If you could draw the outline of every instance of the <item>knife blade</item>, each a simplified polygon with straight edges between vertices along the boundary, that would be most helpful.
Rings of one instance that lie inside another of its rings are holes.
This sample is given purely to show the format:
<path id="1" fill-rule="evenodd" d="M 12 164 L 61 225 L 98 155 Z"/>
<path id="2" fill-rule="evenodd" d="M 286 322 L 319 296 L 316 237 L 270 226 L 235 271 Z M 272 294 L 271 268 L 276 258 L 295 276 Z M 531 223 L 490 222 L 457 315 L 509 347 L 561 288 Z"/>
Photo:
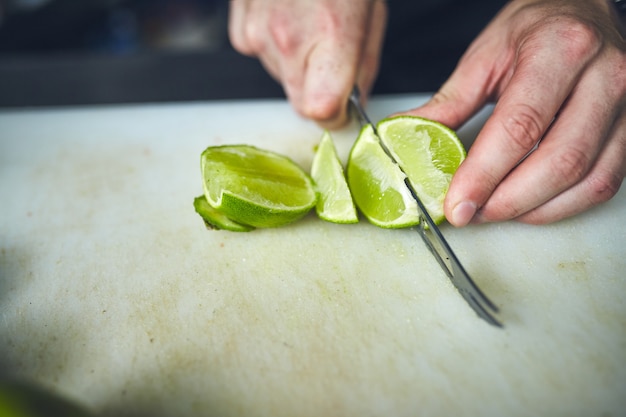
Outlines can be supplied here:
<path id="1" fill-rule="evenodd" d="M 468 274 L 428 212 L 405 173 L 404 183 L 417 204 L 418 208 L 419 223 L 417 230 L 427 247 L 461 295 L 480 318 L 497 327 L 503 327 L 502 323 L 494 316 L 500 311 L 495 304 L 484 294 Z M 349 99 L 354 108 L 361 123 L 371 125 L 382 148 L 389 158 L 404 172 L 378 134 L 376 127 L 371 121 L 361 103 L 359 89 L 355 85 Z"/>

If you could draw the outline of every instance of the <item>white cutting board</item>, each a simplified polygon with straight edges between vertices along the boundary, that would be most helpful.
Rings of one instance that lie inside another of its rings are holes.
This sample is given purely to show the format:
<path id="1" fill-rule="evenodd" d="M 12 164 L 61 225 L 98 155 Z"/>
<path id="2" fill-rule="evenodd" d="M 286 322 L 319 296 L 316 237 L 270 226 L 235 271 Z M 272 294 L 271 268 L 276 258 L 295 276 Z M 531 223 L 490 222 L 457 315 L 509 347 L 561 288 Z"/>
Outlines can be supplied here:
<path id="1" fill-rule="evenodd" d="M 509 222 L 456 229 L 446 224 L 441 229 L 476 282 L 501 309 L 502 330 L 481 321 L 463 300 L 413 230 L 382 230 L 363 222 L 356 225 L 330 225 L 312 215 L 288 227 L 240 234 L 205 230 L 191 203 L 202 192 L 198 156 L 209 144 L 244 143 L 279 151 L 309 169 L 314 147 L 322 135 L 317 126 L 296 116 L 285 101 L 275 100 L 0 112 L 0 367 L 4 374 L 32 379 L 80 401 L 102 416 L 626 416 L 626 193 L 623 189 L 611 202 L 574 218 L 547 226 L 530 226 Z M 423 103 L 424 94 L 375 98 L 369 107 L 375 119 Z M 333 135 L 344 159 L 358 131 L 355 124 Z M 486 112 L 460 132 L 469 145 Z"/>

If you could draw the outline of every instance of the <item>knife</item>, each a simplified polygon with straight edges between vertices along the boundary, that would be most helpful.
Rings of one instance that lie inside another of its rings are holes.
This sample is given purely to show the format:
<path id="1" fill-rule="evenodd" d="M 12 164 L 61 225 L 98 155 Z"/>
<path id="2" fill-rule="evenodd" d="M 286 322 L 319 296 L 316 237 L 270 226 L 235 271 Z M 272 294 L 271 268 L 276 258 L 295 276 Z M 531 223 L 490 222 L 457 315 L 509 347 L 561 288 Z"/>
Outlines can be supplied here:
<path id="1" fill-rule="evenodd" d="M 419 213 L 419 224 L 417 230 L 428 248 L 446 274 L 463 297 L 480 318 L 497 327 L 503 327 L 502 323 L 495 317 L 499 310 L 495 304 L 488 298 L 484 294 L 471 278 L 462 265 L 437 226 L 432 219 L 405 173 L 404 183 L 417 204 Z M 376 127 L 371 121 L 360 102 L 360 91 L 355 85 L 349 99 L 354 108 L 361 123 L 371 125 L 382 148 L 389 158 L 404 172 L 378 134 Z"/>

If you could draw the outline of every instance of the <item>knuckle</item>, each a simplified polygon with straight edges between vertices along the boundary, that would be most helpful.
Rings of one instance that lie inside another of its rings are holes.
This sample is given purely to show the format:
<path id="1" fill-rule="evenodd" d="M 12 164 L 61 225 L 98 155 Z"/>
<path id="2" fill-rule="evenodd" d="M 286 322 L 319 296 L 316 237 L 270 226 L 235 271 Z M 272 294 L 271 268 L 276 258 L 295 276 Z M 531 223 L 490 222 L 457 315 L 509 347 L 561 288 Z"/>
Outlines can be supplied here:
<path id="1" fill-rule="evenodd" d="M 314 25 L 319 31 L 331 36 L 335 35 L 339 32 L 341 32 L 345 23 L 342 14 L 336 12 L 333 7 L 328 7 L 328 3 L 325 7 L 319 7 L 316 11 L 313 16 Z"/>
<path id="2" fill-rule="evenodd" d="M 269 32 L 273 41 L 281 53 L 287 56 L 293 55 L 299 50 L 300 40 L 299 32 L 293 24 L 293 19 L 278 11 L 277 13 L 273 14 L 269 21 Z"/>
<path id="3" fill-rule="evenodd" d="M 588 24 L 579 20 L 571 18 L 566 18 L 564 23 L 558 31 L 558 35 L 565 40 L 562 44 L 568 57 L 574 62 L 585 59 L 596 54 L 602 45 L 600 33 L 595 28 Z"/>
<path id="4" fill-rule="evenodd" d="M 514 151 L 518 153 L 525 153 L 531 150 L 540 138 L 543 133 L 543 128 L 540 122 L 541 116 L 532 106 L 523 105 L 512 111 L 509 117 L 505 118 L 502 126 L 511 144 L 515 147 Z"/>
<path id="5" fill-rule="evenodd" d="M 244 28 L 244 46 L 246 53 L 251 54 L 258 54 L 262 53 L 265 49 L 264 33 L 264 29 L 258 23 L 254 22 L 248 22 Z"/>
<path id="6" fill-rule="evenodd" d="M 451 96 L 450 92 L 446 91 L 443 88 L 438 91 L 430 98 L 430 102 L 434 104 L 439 104 L 448 102 L 452 98 L 449 96 Z"/>
<path id="7" fill-rule="evenodd" d="M 610 171 L 603 171 L 589 176 L 588 182 L 590 191 L 589 196 L 590 202 L 593 204 L 599 204 L 608 201 L 618 193 L 624 178 Z"/>
<path id="8" fill-rule="evenodd" d="M 561 183 L 565 181 L 571 184 L 577 182 L 584 177 L 588 170 L 590 163 L 590 157 L 588 153 L 574 147 L 565 147 L 562 152 L 560 152 L 551 160 L 552 168 L 553 180 Z"/>
<path id="9" fill-rule="evenodd" d="M 246 40 L 245 30 L 245 26 L 237 27 L 233 24 L 229 24 L 228 30 L 228 34 L 230 43 L 235 50 L 243 54 L 248 55 L 252 53 L 251 49 Z"/>
<path id="10" fill-rule="evenodd" d="M 231 34 L 230 37 L 230 42 L 234 49 L 239 52 L 245 55 L 249 55 L 253 53 L 252 49 L 250 47 L 243 37 L 239 36 L 235 34 Z"/>
<path id="11" fill-rule="evenodd" d="M 503 221 L 513 219 L 519 216 L 525 212 L 514 200 L 506 199 L 508 200 L 501 200 L 489 207 L 490 210 L 485 209 L 483 212 L 483 216 L 491 221 Z"/>

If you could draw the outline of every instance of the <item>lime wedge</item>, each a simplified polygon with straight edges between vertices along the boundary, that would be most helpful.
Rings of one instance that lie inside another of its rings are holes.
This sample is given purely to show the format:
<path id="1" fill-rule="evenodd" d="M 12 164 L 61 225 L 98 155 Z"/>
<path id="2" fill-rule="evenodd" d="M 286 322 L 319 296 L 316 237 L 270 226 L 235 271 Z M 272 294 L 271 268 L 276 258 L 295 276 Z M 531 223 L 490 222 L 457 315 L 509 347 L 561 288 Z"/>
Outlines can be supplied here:
<path id="1" fill-rule="evenodd" d="M 207 228 L 219 230 L 227 230 L 237 232 L 245 232 L 253 230 L 254 227 L 235 222 L 213 207 L 208 203 L 205 196 L 202 195 L 194 199 L 194 206 L 195 210 L 203 219 Z"/>
<path id="2" fill-rule="evenodd" d="M 390 159 L 381 146 L 371 125 L 366 125 L 361 131 L 351 150 L 347 166 L 347 180 L 355 202 L 358 208 L 369 221 L 377 226 L 385 228 L 399 228 L 412 226 L 419 223 L 418 209 L 415 201 L 404 183 L 405 175 L 395 163 Z"/>
<path id="3" fill-rule="evenodd" d="M 436 224 L 442 222 L 445 218 L 443 210 L 443 203 L 452 178 L 458 167 L 465 158 L 466 152 L 458 137 L 454 131 L 438 122 L 414 116 L 398 116 L 382 120 L 376 127 L 380 137 L 409 179 L 417 194 Z"/>
<path id="4" fill-rule="evenodd" d="M 295 221 L 306 215 L 316 205 L 317 197 L 311 178 L 294 162 L 288 158 L 273 152 L 246 145 L 227 145 L 207 148 L 201 155 L 201 169 L 206 200 L 215 209 L 234 222 L 259 228 L 281 226 Z"/>
<path id="5" fill-rule="evenodd" d="M 358 222 L 358 218 L 355 206 L 349 189 L 347 184 L 342 165 L 338 157 L 331 135 L 325 131 L 319 144 L 312 163 L 311 172 L 311 177 L 313 178 L 318 195 L 318 199 L 316 207 L 316 211 L 319 217 L 324 220 L 335 223 L 354 223 Z"/>

